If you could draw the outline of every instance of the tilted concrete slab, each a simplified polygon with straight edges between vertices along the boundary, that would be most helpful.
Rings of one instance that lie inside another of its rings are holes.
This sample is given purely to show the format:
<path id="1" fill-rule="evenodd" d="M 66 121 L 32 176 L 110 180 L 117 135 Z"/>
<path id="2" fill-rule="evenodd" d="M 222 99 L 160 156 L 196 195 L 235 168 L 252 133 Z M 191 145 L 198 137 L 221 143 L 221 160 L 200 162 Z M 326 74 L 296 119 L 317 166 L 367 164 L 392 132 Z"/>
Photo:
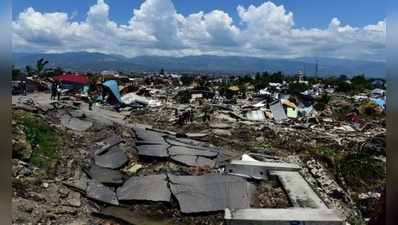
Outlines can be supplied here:
<path id="1" fill-rule="evenodd" d="M 166 143 L 163 137 L 165 135 L 157 132 L 151 131 L 141 128 L 134 128 L 134 130 L 139 141 L 151 142 L 155 144 L 166 144 Z"/>
<path id="2" fill-rule="evenodd" d="M 201 150 L 186 146 L 173 146 L 168 149 L 170 155 L 186 155 L 197 156 L 201 156 L 211 158 L 217 157 L 218 153 L 218 152 L 213 151 L 209 150 Z"/>
<path id="3" fill-rule="evenodd" d="M 129 200 L 135 200 L 158 201 L 162 201 L 169 202 L 171 197 L 171 193 L 169 188 L 167 184 L 166 176 L 164 173 L 159 175 L 153 175 L 136 177 L 132 177 L 127 180 L 121 187 L 117 189 L 117 193 L 118 199 L 122 201 L 124 200 L 128 201 Z"/>
<path id="4" fill-rule="evenodd" d="M 122 173 L 118 170 L 114 170 L 106 168 L 103 168 L 95 165 L 91 165 L 89 170 L 88 173 L 90 177 L 101 183 L 106 184 L 121 184 L 124 182 Z"/>
<path id="5" fill-rule="evenodd" d="M 211 167 L 211 168 L 215 166 L 216 162 L 216 161 L 205 157 L 192 155 L 172 155 L 171 158 L 172 159 L 188 166 L 197 166 L 202 167 L 206 166 Z"/>
<path id="6" fill-rule="evenodd" d="M 226 208 L 246 208 L 250 207 L 251 199 L 256 187 L 244 179 L 238 177 L 217 175 L 195 176 L 179 176 L 169 175 L 171 191 L 178 201 L 180 206 L 181 212 L 186 213 L 190 213 L 207 212 L 224 210 Z"/>
<path id="7" fill-rule="evenodd" d="M 90 180 L 88 184 L 87 191 L 87 197 L 95 200 L 114 205 L 119 205 L 118 198 L 117 200 L 116 193 L 111 188 L 104 185 L 94 180 Z"/>
<path id="8" fill-rule="evenodd" d="M 344 223 L 343 219 L 339 215 L 338 210 L 328 209 L 318 209 L 298 208 L 276 209 L 261 209 L 250 208 L 246 209 L 242 209 L 232 210 L 226 209 L 224 218 L 227 225 L 343 225 Z"/>
<path id="9" fill-rule="evenodd" d="M 278 177 L 288 195 L 290 201 L 293 207 L 314 208 L 328 208 L 325 204 L 313 190 L 309 184 L 304 179 L 299 172 L 283 171 L 272 171 L 270 175 L 274 175 Z"/>
<path id="10" fill-rule="evenodd" d="M 74 118 L 66 114 L 61 117 L 61 124 L 65 127 L 69 129 L 82 132 L 88 130 L 91 126 L 92 128 L 93 123 L 89 121 L 82 120 L 77 118 Z"/>
<path id="11" fill-rule="evenodd" d="M 120 168 L 127 163 L 128 159 L 126 153 L 117 146 L 115 146 L 111 148 L 106 152 L 100 155 L 96 155 L 94 158 L 95 164 L 101 167 L 113 169 L 117 169 Z"/>
<path id="12" fill-rule="evenodd" d="M 169 157 L 168 150 L 167 152 L 168 145 L 154 145 L 150 144 L 152 145 L 137 145 L 136 147 L 140 156 L 144 156 L 155 157 L 165 158 Z"/>

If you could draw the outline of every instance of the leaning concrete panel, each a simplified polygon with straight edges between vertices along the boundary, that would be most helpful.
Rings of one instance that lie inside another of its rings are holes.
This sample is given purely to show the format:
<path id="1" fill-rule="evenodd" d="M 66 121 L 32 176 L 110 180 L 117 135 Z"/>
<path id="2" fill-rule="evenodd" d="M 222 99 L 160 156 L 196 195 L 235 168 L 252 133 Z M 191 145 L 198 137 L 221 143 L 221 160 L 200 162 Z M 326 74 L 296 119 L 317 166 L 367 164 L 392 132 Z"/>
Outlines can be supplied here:
<path id="1" fill-rule="evenodd" d="M 181 212 L 186 213 L 190 213 L 207 212 L 224 210 L 226 208 L 231 208 L 235 209 L 246 208 L 250 206 L 251 197 L 254 190 L 253 185 L 241 178 L 232 176 L 213 175 L 201 176 L 179 176 L 169 175 L 170 181 L 170 187 L 172 192 L 179 202 Z"/>
<path id="2" fill-rule="evenodd" d="M 162 201 L 169 202 L 171 197 L 170 191 L 167 185 L 166 175 L 162 174 L 160 175 L 153 175 L 137 177 L 132 177 L 125 182 L 124 185 L 117 189 L 117 195 L 119 200 L 137 200 L 158 201 Z"/>
<path id="3" fill-rule="evenodd" d="M 309 184 L 305 180 L 298 172 L 282 171 L 273 171 L 270 175 L 276 175 L 279 179 L 287 193 L 290 201 L 294 207 L 315 208 L 328 208 L 325 204 L 313 190 Z"/>
<path id="4" fill-rule="evenodd" d="M 339 217 L 339 213 L 335 210 L 329 209 L 317 209 L 299 208 L 277 209 L 257 209 L 251 208 L 249 209 L 244 209 L 232 210 L 226 209 L 224 217 L 227 225 L 343 225 L 344 223 L 343 219 Z"/>

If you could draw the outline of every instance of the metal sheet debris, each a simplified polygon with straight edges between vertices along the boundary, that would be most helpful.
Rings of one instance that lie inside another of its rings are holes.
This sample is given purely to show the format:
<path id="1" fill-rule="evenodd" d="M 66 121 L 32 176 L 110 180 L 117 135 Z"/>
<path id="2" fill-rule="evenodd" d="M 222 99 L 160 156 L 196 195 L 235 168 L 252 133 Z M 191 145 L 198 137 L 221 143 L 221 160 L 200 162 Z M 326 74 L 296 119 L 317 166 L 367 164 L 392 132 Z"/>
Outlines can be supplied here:
<path id="1" fill-rule="evenodd" d="M 179 176 L 169 175 L 171 191 L 178 201 L 180 206 L 181 212 L 186 213 L 190 213 L 207 212 L 224 210 L 225 208 L 238 209 L 250 207 L 251 197 L 254 190 L 254 186 L 243 179 L 238 177 L 217 175 L 195 176 Z"/>
<path id="2" fill-rule="evenodd" d="M 128 179 L 121 187 L 117 189 L 117 193 L 118 199 L 122 201 L 133 200 L 161 201 L 168 202 L 170 201 L 171 195 L 170 191 L 167 184 L 166 175 L 162 174 L 160 175 L 154 175 L 144 176 L 138 177 L 134 176 Z"/>
<path id="3" fill-rule="evenodd" d="M 283 108 L 281 103 L 279 101 L 271 105 L 270 106 L 270 110 L 271 108 L 272 115 L 275 121 L 279 121 L 286 120 L 287 118 L 286 114 Z"/>

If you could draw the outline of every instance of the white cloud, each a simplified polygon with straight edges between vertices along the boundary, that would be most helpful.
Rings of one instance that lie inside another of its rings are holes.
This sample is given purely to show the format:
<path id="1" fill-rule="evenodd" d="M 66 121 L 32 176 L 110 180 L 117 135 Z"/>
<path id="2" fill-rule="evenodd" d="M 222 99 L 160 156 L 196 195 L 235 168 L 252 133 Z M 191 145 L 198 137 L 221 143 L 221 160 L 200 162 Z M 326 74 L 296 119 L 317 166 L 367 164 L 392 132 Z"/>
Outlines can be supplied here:
<path id="1" fill-rule="evenodd" d="M 177 12 L 171 0 L 145 0 L 139 8 L 133 10 L 131 19 L 125 24 L 119 24 L 109 19 L 109 5 L 103 0 L 97 0 L 96 4 L 90 7 L 85 21 L 79 22 L 73 22 L 73 16 L 60 12 L 49 13 L 39 12 L 32 8 L 28 8 L 19 14 L 13 22 L 13 46 L 15 51 L 55 52 L 74 51 L 94 51 L 106 53 L 122 54 L 127 56 L 144 55 L 191 55 L 206 54 L 281 57 L 319 56 L 379 60 L 384 58 L 386 29 L 385 20 L 362 27 L 354 27 L 344 24 L 337 18 L 333 18 L 326 29 L 295 27 L 293 12 L 287 11 L 283 5 L 276 5 L 269 1 L 257 6 L 251 5 L 246 8 L 242 6 L 237 7 L 239 21 L 234 21 L 228 13 L 220 10 L 216 10 L 206 13 L 200 12 L 185 16 Z"/>

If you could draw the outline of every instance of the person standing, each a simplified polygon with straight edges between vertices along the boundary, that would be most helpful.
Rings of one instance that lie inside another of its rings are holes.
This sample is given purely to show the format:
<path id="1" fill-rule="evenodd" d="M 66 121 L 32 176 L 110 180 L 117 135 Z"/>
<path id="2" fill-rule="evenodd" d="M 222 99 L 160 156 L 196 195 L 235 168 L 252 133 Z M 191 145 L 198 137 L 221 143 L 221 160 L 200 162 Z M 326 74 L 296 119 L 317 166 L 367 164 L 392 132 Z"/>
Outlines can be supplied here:
<path id="1" fill-rule="evenodd" d="M 27 94 L 27 92 L 26 81 L 22 81 L 21 84 L 21 88 L 24 96 L 28 95 Z"/>
<path id="2" fill-rule="evenodd" d="M 57 86 L 57 99 L 59 102 L 60 98 L 62 89 L 62 83 L 59 83 Z"/>
<path id="3" fill-rule="evenodd" d="M 50 92 L 51 90 L 51 95 L 50 100 L 55 100 L 57 93 L 57 85 L 54 83 L 52 83 L 50 89 L 51 89 Z"/>

